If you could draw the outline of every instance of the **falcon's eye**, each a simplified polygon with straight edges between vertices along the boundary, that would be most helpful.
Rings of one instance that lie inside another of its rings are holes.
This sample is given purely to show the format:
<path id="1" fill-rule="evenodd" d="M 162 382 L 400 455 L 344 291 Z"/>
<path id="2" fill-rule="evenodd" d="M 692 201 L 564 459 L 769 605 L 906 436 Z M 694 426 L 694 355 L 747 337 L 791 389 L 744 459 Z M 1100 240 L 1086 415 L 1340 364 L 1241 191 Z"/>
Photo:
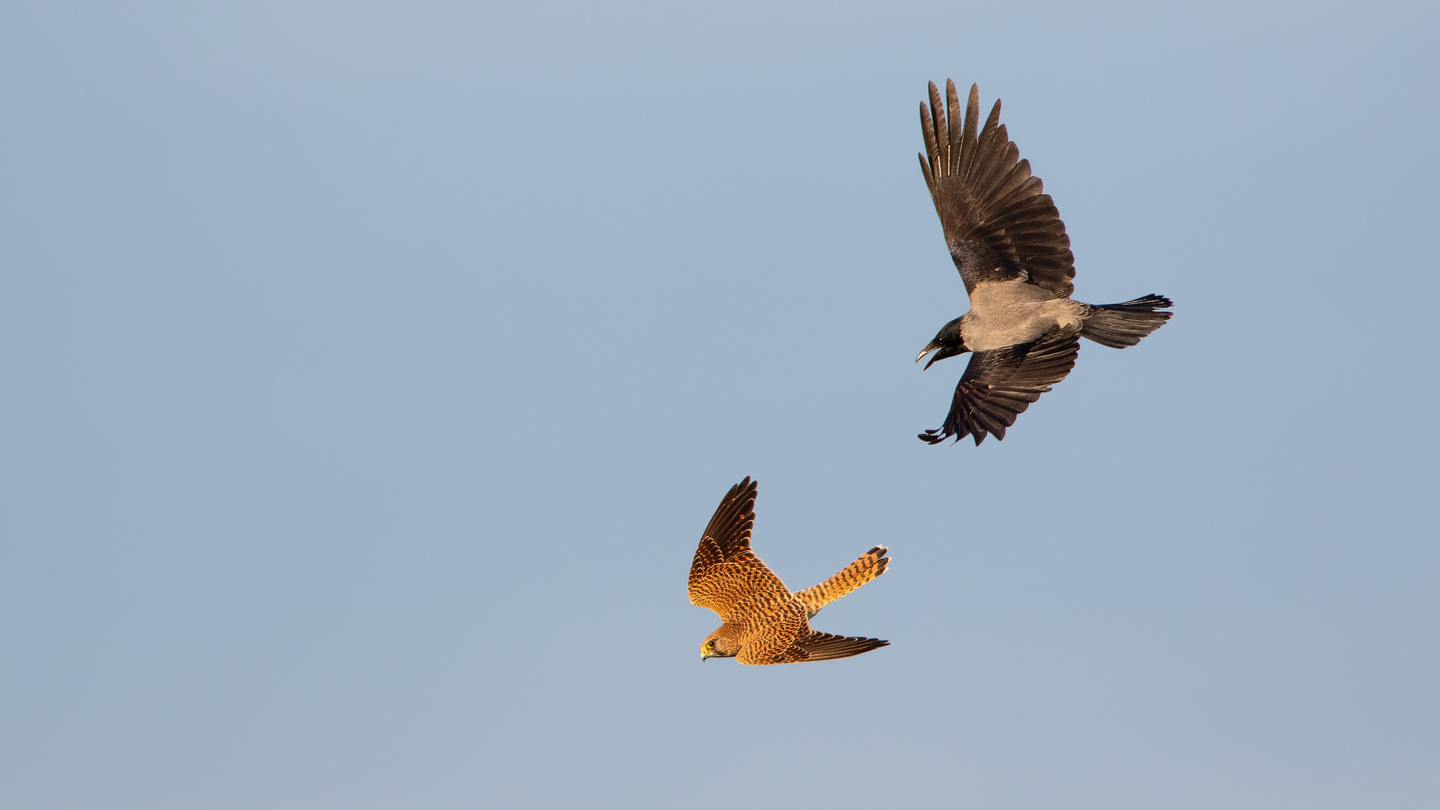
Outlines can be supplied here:
<path id="1" fill-rule="evenodd" d="M 711 648 L 715 648 L 715 639 L 714 641 L 713 639 L 708 642 L 708 646 Z"/>

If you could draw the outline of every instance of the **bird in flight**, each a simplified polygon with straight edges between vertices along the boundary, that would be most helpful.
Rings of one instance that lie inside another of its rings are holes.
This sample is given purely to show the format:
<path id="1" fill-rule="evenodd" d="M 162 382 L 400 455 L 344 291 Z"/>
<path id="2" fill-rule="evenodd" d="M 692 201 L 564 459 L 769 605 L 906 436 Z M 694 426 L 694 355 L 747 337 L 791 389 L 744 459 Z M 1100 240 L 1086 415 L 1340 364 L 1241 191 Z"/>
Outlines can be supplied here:
<path id="1" fill-rule="evenodd" d="M 1019 414 L 1068 374 L 1077 360 L 1080 336 L 1115 349 L 1133 346 L 1172 316 L 1170 299 L 1152 294 L 1118 304 L 1092 305 L 1072 300 L 1074 268 L 1066 230 L 1053 201 L 998 121 L 1001 106 L 999 99 L 980 128 L 978 86 L 972 85 L 963 122 L 955 85 L 947 79 L 944 105 L 934 82 L 929 85 L 930 104 L 919 107 L 926 152 L 920 155 L 922 169 L 940 220 L 949 251 L 970 298 L 970 311 L 946 324 L 915 358 L 934 352 L 925 369 L 937 361 L 968 352 L 974 353 L 958 384 L 943 426 L 918 435 L 929 444 L 972 436 L 977 446 L 991 433 L 1000 441 Z"/>
<path id="2" fill-rule="evenodd" d="M 704 532 L 690 570 L 688 590 L 691 603 L 717 612 L 723 624 L 706 638 L 701 647 L 702 659 L 736 657 L 741 664 L 759 665 L 828 660 L 858 655 L 890 644 L 887 640 L 841 636 L 810 630 L 809 619 L 829 604 L 881 575 L 890 561 L 885 546 L 874 547 L 837 574 L 816 586 L 792 593 L 750 549 L 757 484 L 748 477 L 730 489 Z"/>

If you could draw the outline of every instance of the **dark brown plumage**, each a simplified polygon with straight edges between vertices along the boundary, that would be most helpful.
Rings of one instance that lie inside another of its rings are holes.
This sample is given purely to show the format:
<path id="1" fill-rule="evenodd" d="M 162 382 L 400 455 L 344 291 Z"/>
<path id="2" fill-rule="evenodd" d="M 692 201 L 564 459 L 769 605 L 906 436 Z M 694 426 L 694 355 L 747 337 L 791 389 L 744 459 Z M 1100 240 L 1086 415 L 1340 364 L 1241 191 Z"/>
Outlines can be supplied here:
<path id="1" fill-rule="evenodd" d="M 1172 313 L 1156 311 L 1173 306 L 1168 299 L 1154 294 L 1115 305 L 1091 305 L 1072 300 L 1074 265 L 1064 225 L 1053 202 L 999 122 L 1000 106 L 998 99 L 983 126 L 979 125 L 978 87 L 973 85 L 962 117 L 954 81 L 947 81 L 944 103 L 935 84 L 930 83 L 930 105 L 919 105 L 926 152 L 919 159 L 950 253 L 970 297 L 971 311 L 945 325 L 915 359 L 935 351 L 926 368 L 936 361 L 971 351 L 975 354 L 956 388 L 944 426 L 919 435 L 930 444 L 971 435 L 978 446 L 988 434 L 1001 439 L 1020 413 L 1069 373 L 1078 354 L 1078 336 L 1115 348 L 1131 346 L 1163 324 Z"/>
<path id="2" fill-rule="evenodd" d="M 921 122 L 928 155 L 920 155 L 921 167 L 943 227 L 945 239 L 969 294 L 981 283 L 1023 278 L 1057 296 L 1068 297 L 1073 291 L 1074 266 L 1068 236 L 1051 197 L 1043 193 L 1043 182 L 1032 175 L 1029 162 L 1019 158 L 1018 147 L 1008 139 L 1006 127 L 998 122 L 1002 102 L 997 99 L 982 129 L 976 134 L 979 110 L 978 85 L 972 85 L 963 122 L 954 81 L 946 80 L 947 98 L 944 108 L 936 84 L 929 84 L 931 107 L 921 104 Z"/>
<path id="3" fill-rule="evenodd" d="M 1078 355 L 1078 337 L 1056 329 L 1037 342 L 975 354 L 959 381 L 941 433 L 958 436 L 974 435 L 977 446 L 988 433 L 1001 440 L 1018 415 L 1070 372 Z"/>

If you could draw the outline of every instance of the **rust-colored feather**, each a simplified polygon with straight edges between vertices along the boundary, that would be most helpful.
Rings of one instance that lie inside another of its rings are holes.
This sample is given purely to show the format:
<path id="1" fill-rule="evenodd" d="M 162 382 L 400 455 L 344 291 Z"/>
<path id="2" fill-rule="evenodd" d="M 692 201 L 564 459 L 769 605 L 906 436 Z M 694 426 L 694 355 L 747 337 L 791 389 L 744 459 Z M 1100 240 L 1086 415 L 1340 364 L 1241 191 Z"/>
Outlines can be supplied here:
<path id="1" fill-rule="evenodd" d="M 739 650 L 733 655 L 744 664 L 773 664 L 846 657 L 888 645 L 888 641 L 817 634 L 810 630 L 808 620 L 817 610 L 882 574 L 889 562 L 884 547 L 876 547 L 824 583 L 794 594 L 750 549 L 757 484 L 747 478 L 726 494 L 707 527 L 693 559 L 689 581 L 690 602 L 717 612 L 723 623 L 715 635 L 722 635 Z M 825 639 L 842 639 L 843 644 Z"/>

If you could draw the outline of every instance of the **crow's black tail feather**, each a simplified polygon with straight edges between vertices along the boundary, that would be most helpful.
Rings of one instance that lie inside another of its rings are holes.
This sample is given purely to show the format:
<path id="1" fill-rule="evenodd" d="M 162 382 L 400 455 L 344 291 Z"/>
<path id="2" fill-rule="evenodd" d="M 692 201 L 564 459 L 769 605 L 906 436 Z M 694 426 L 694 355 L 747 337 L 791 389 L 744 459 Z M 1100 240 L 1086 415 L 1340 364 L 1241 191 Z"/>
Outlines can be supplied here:
<path id="1" fill-rule="evenodd" d="M 1079 334 L 1102 345 L 1114 348 L 1123 348 L 1135 345 L 1143 338 L 1165 323 L 1173 313 L 1156 311 L 1174 306 L 1168 298 L 1153 293 L 1136 299 L 1117 304 L 1094 306 L 1095 312 L 1087 318 Z"/>

